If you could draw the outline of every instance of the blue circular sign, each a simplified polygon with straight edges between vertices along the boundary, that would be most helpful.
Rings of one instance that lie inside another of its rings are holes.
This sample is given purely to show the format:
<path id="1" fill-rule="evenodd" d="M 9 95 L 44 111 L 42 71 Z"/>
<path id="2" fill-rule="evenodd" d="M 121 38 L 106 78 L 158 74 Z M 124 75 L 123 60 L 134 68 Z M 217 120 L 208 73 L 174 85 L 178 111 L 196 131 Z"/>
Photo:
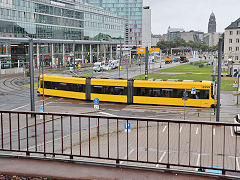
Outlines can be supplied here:
<path id="1" fill-rule="evenodd" d="M 94 99 L 94 104 L 97 105 L 99 105 L 99 99 L 97 98 Z"/>

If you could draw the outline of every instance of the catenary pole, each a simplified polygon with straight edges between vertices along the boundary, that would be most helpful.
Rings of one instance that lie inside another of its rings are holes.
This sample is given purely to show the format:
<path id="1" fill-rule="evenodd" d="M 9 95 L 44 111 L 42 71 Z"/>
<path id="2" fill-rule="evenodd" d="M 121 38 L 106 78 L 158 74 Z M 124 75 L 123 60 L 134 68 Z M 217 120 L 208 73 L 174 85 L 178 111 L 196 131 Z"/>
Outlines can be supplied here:
<path id="1" fill-rule="evenodd" d="M 31 38 L 29 42 L 29 62 L 30 78 L 30 95 L 31 107 L 31 111 L 35 111 L 35 107 L 34 92 L 34 74 L 33 59 L 33 39 Z"/>
<path id="2" fill-rule="evenodd" d="M 221 86 L 221 71 L 222 55 L 223 39 L 224 38 L 220 38 L 219 41 L 218 59 L 218 79 L 217 94 L 217 106 L 216 121 L 219 122 L 220 120 L 220 102 L 221 104 L 220 100 Z"/>

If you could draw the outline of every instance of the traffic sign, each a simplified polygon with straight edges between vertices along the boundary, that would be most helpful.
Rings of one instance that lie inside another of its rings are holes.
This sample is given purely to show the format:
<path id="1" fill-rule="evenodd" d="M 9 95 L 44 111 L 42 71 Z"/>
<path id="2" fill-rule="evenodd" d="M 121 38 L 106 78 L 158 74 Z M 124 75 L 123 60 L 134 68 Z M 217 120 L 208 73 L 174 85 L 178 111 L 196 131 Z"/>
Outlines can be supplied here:
<path id="1" fill-rule="evenodd" d="M 92 77 L 94 77 L 95 76 L 93 72 L 91 76 Z"/>
<path id="2" fill-rule="evenodd" d="M 160 48 L 150 48 L 150 54 L 160 54 Z"/>
<path id="3" fill-rule="evenodd" d="M 94 108 L 94 109 L 99 110 L 99 105 L 96 105 L 95 103 Z"/>
<path id="4" fill-rule="evenodd" d="M 137 54 L 145 54 L 146 53 L 146 49 L 144 48 L 137 48 Z"/>
<path id="5" fill-rule="evenodd" d="M 124 125 L 125 133 L 128 129 L 129 132 L 131 129 L 131 123 L 129 122 L 130 123 L 125 122 Z"/>
<path id="6" fill-rule="evenodd" d="M 196 87 L 192 87 L 191 90 L 191 94 L 196 94 Z"/>
<path id="7" fill-rule="evenodd" d="M 40 107 L 40 112 L 44 112 L 43 107 Z"/>
<path id="8" fill-rule="evenodd" d="M 94 99 L 94 104 L 97 105 L 99 105 L 99 99 L 97 98 Z"/>
<path id="9" fill-rule="evenodd" d="M 43 107 L 40 107 L 40 111 L 41 113 L 45 111 L 44 110 Z M 43 119 L 43 115 L 40 115 L 40 119 Z"/>

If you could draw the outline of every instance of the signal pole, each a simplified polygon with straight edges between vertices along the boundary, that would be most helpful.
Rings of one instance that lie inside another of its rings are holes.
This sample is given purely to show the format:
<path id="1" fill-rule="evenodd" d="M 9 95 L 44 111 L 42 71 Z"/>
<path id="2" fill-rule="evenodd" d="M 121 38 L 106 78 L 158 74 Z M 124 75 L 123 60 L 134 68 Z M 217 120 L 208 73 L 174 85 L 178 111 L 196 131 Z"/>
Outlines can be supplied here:
<path id="1" fill-rule="evenodd" d="M 145 78 L 147 81 L 148 77 L 148 60 L 149 56 L 148 58 L 149 54 L 148 47 L 146 47 L 145 60 Z"/>
<path id="2" fill-rule="evenodd" d="M 219 38 L 219 43 L 218 58 L 218 79 L 217 94 L 217 109 L 216 118 L 216 122 L 219 122 L 220 120 L 220 101 L 221 85 L 221 71 L 222 55 L 223 39 L 224 38 Z"/>

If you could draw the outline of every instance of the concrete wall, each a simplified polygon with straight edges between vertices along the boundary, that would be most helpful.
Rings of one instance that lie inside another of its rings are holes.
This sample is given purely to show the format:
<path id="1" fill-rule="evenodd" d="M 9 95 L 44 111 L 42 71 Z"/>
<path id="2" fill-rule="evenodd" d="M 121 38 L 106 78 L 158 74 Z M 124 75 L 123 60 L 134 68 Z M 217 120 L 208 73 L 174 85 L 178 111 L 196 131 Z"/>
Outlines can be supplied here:
<path id="1" fill-rule="evenodd" d="M 23 73 L 24 72 L 24 68 L 12 68 L 10 69 L 0 69 L 0 74 L 14 74 Z"/>

